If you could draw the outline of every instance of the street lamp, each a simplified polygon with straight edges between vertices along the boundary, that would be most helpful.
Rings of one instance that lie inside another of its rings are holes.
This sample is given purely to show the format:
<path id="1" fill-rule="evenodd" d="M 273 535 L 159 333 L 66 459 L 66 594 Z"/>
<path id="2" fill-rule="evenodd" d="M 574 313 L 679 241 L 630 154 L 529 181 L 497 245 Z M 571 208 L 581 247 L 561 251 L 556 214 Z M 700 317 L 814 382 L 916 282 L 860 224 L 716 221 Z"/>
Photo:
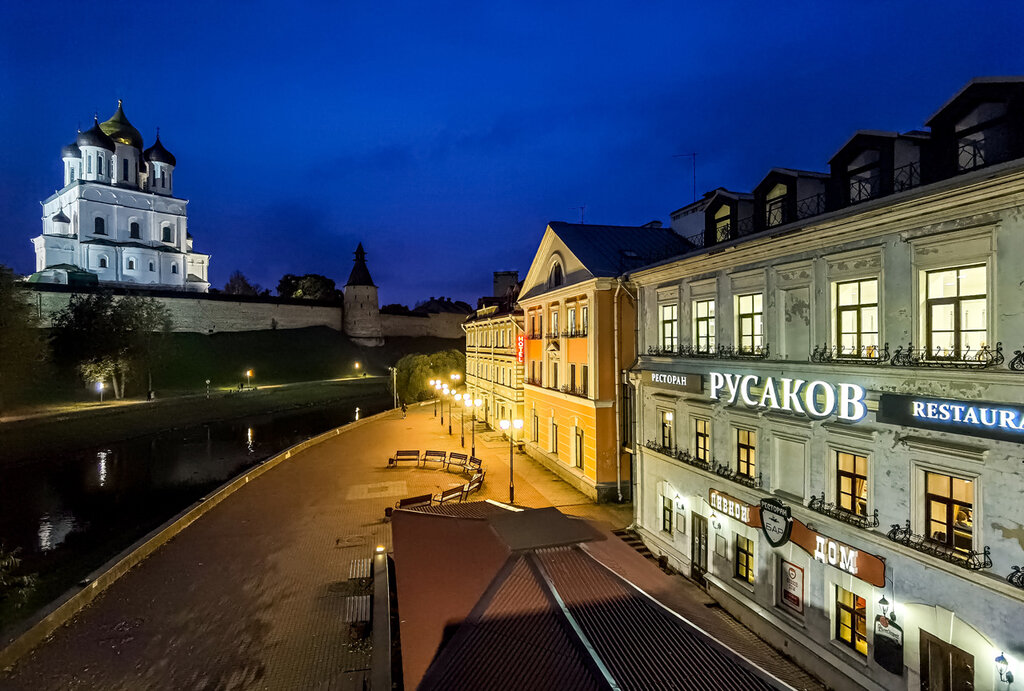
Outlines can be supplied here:
<path id="1" fill-rule="evenodd" d="M 464 441 L 464 410 L 460 409 L 460 445 L 463 449 L 465 445 Z M 460 403 L 464 407 L 468 401 L 469 397 L 469 393 L 464 393 L 462 394 L 456 394 L 455 397 L 456 402 Z"/>
<path id="2" fill-rule="evenodd" d="M 456 399 L 457 395 L 453 387 L 447 394 L 449 397 L 449 419 L 448 432 L 451 437 L 452 431 L 452 416 L 453 418 L 452 405 L 453 399 Z"/>
<path id="3" fill-rule="evenodd" d="M 509 439 L 509 470 L 510 474 L 509 499 L 510 504 L 514 503 L 514 486 L 513 463 L 513 456 L 514 434 L 513 430 L 521 430 L 523 426 L 523 420 L 519 419 L 509 420 L 503 420 L 499 423 L 500 427 L 508 433 Z"/>
<path id="4" fill-rule="evenodd" d="M 456 373 L 451 373 L 450 378 L 453 382 L 453 388 L 455 388 L 458 384 L 458 383 L 461 379 L 461 375 Z"/>
<path id="5" fill-rule="evenodd" d="M 437 383 L 437 379 L 430 379 L 429 384 L 430 388 L 435 388 Z M 434 404 L 434 417 L 437 417 L 437 401 L 436 396 L 433 400 Z"/>
<path id="6" fill-rule="evenodd" d="M 209 399 L 210 395 L 210 386 L 211 382 L 210 378 L 205 380 L 206 388 L 206 398 Z"/>
<path id="7" fill-rule="evenodd" d="M 472 414 L 471 419 L 471 435 L 472 439 L 471 456 L 475 458 L 475 409 L 482 405 L 482 400 L 478 398 L 467 402 L 467 404 L 471 409 Z"/>
<path id="8" fill-rule="evenodd" d="M 245 373 L 247 380 L 247 388 L 251 388 L 251 378 L 253 373 L 252 369 L 248 369 Z"/>
<path id="9" fill-rule="evenodd" d="M 441 380 L 437 380 L 435 387 L 438 393 L 437 394 L 440 399 L 441 404 L 440 407 L 441 410 L 440 421 L 442 428 L 444 424 L 444 407 L 443 409 L 444 402 L 442 396 L 447 393 L 447 385 L 442 383 Z"/>
<path id="10" fill-rule="evenodd" d="M 103 403 L 103 397 L 104 393 L 105 385 L 102 381 L 96 383 L 96 387 L 99 393 L 100 397 L 100 402 Z"/>

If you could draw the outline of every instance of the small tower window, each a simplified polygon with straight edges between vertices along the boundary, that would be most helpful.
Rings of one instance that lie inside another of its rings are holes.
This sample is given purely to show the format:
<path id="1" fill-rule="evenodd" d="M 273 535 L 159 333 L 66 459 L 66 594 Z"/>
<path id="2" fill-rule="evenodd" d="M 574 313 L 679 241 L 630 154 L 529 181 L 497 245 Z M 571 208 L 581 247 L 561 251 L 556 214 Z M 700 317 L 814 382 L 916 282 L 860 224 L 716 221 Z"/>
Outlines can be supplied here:
<path id="1" fill-rule="evenodd" d="M 127 269 L 130 270 L 135 270 L 136 266 L 136 263 L 134 259 L 128 259 L 127 265 Z"/>
<path id="2" fill-rule="evenodd" d="M 128 181 L 128 162 L 127 158 L 122 158 L 122 177 L 124 181 Z"/>
<path id="3" fill-rule="evenodd" d="M 155 271 L 155 267 L 153 262 L 151 260 L 149 263 L 149 270 L 150 272 L 154 272 Z"/>
<path id="4" fill-rule="evenodd" d="M 103 256 L 99 258 L 99 268 L 107 268 L 108 264 L 108 262 L 107 257 Z"/>
<path id="5" fill-rule="evenodd" d="M 104 219 L 100 217 L 96 217 L 94 224 L 94 233 L 98 235 L 105 235 L 105 223 Z"/>
<path id="6" fill-rule="evenodd" d="M 100 155 L 97 156 L 98 175 L 102 176 L 104 173 L 103 167 L 104 163 L 104 159 L 101 153 Z"/>
<path id="7" fill-rule="evenodd" d="M 161 168 L 160 173 L 160 184 L 161 188 L 165 188 L 166 186 L 166 180 L 164 171 Z"/>
<path id="8" fill-rule="evenodd" d="M 162 227 L 162 242 L 172 242 L 172 237 L 171 230 L 170 226 L 166 225 Z"/>
<path id="9" fill-rule="evenodd" d="M 87 173 L 92 173 L 92 170 L 93 166 L 92 164 L 93 160 L 93 156 L 91 155 L 86 156 L 87 169 Z"/>
<path id="10" fill-rule="evenodd" d="M 140 239 L 140 227 L 138 222 L 133 221 L 130 225 L 130 238 L 135 239 Z"/>
<path id="11" fill-rule="evenodd" d="M 172 265 L 171 269 L 171 273 L 173 274 L 177 274 L 178 273 L 178 269 L 177 265 Z"/>
<path id="12" fill-rule="evenodd" d="M 76 173 L 75 166 L 71 164 L 70 168 L 69 173 L 70 171 L 70 177 L 69 181 L 73 182 L 75 179 Z"/>

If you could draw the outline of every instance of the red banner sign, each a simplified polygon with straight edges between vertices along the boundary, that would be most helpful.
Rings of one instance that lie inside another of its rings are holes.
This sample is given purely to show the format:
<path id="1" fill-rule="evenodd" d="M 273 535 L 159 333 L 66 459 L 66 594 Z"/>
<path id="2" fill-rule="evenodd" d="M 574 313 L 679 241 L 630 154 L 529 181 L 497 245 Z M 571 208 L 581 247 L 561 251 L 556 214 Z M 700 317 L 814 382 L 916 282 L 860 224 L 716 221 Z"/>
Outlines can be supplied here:
<path id="1" fill-rule="evenodd" d="M 525 342 L 526 338 L 524 334 L 517 335 L 516 348 L 516 359 L 517 363 L 523 363 L 525 358 Z"/>

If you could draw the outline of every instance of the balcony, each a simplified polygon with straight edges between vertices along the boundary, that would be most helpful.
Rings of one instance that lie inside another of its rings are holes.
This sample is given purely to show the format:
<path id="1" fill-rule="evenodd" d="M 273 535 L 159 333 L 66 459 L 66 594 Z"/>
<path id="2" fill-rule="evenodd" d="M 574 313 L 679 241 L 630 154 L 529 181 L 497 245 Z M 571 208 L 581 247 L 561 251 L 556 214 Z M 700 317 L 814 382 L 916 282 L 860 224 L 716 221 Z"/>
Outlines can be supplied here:
<path id="1" fill-rule="evenodd" d="M 822 214 L 826 209 L 825 196 L 824 192 L 803 198 L 797 201 L 797 218 L 802 219 Z"/>
<path id="2" fill-rule="evenodd" d="M 880 365 L 889 361 L 890 357 L 889 344 L 885 343 L 883 347 L 873 346 L 864 346 L 854 349 L 845 349 L 841 346 L 830 346 L 826 343 L 821 346 L 815 346 L 810 356 L 810 362 L 836 364 L 834 363 Z"/>
<path id="3" fill-rule="evenodd" d="M 878 197 L 880 193 L 880 173 L 877 168 L 850 177 L 849 182 L 849 200 L 851 204 L 866 201 L 870 199 Z"/>
<path id="4" fill-rule="evenodd" d="M 914 188 L 920 185 L 920 167 L 918 163 L 911 163 L 894 169 L 893 192 L 900 192 Z"/>
<path id="5" fill-rule="evenodd" d="M 807 505 L 808 509 L 862 529 L 871 530 L 879 525 L 878 512 L 876 508 L 871 516 L 858 514 L 847 510 L 832 503 L 826 503 L 825 492 L 818 496 L 812 496 Z"/>
<path id="6" fill-rule="evenodd" d="M 896 349 L 891 358 L 890 365 L 897 367 L 909 367 L 959 369 L 984 369 L 1002 364 L 1004 360 L 1001 342 L 997 342 L 994 350 L 990 349 L 987 345 L 975 350 L 969 348 L 962 350 L 953 350 L 937 347 L 933 350 L 923 349 L 915 349 L 911 343 L 905 349 L 901 346 Z"/>
<path id="7" fill-rule="evenodd" d="M 657 442 L 648 440 L 644 446 L 683 463 L 717 475 L 723 478 L 751 488 L 760 488 L 762 484 L 762 476 L 760 472 L 755 476 L 749 476 L 741 473 L 725 464 L 719 463 L 717 459 L 703 460 L 698 458 L 686 450 L 681 450 L 663 446 Z"/>
<path id="8" fill-rule="evenodd" d="M 527 384 L 538 387 L 543 387 L 541 378 L 534 378 L 529 376 L 525 376 L 523 380 L 525 384 Z"/>
<path id="9" fill-rule="evenodd" d="M 588 396 L 587 386 L 561 386 L 558 391 L 566 394 L 583 398 L 587 398 Z"/>
<path id="10" fill-rule="evenodd" d="M 647 351 L 648 355 L 688 358 L 713 359 L 748 360 L 757 360 L 768 359 L 770 354 L 769 344 L 755 348 L 751 351 L 734 346 L 721 345 L 714 349 L 707 351 L 699 350 L 690 345 L 683 345 L 676 349 L 672 349 L 655 346 L 650 346 Z"/>
<path id="11" fill-rule="evenodd" d="M 581 328 L 572 328 L 565 330 L 560 335 L 565 338 L 585 338 L 588 334 L 587 329 L 585 326 Z"/>
<path id="12" fill-rule="evenodd" d="M 993 564 L 991 560 L 989 547 L 985 546 L 980 554 L 973 549 L 965 550 L 958 549 L 945 543 L 929 539 L 924 536 L 913 533 L 909 519 L 903 527 L 893 523 L 887 534 L 888 539 L 909 548 L 932 556 L 972 571 L 992 568 Z"/>

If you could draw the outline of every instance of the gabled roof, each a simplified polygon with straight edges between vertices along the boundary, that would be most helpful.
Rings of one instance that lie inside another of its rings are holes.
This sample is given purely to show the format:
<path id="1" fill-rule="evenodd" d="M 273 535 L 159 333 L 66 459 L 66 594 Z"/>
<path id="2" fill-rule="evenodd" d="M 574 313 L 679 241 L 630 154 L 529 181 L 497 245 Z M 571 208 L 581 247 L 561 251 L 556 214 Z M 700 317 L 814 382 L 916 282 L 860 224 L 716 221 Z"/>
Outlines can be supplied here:
<path id="1" fill-rule="evenodd" d="M 509 512 L 488 508 L 477 518 L 478 507 L 453 506 L 456 515 L 426 515 L 429 510 L 396 511 L 392 517 L 405 684 L 420 689 L 482 688 L 491 689 L 725 688 L 757 690 L 786 687 L 671 611 L 597 559 L 588 549 L 598 550 L 605 535 L 588 522 L 570 518 L 551 508 Z M 407 653 L 417 660 L 430 662 L 426 668 L 408 664 Z M 454 554 L 460 555 L 457 564 L 448 563 Z"/>
<path id="2" fill-rule="evenodd" d="M 970 93 L 993 89 L 1003 85 L 1010 86 L 1024 86 L 1024 76 L 986 76 L 973 78 L 939 108 L 925 123 L 927 127 L 933 127 L 933 123 L 943 115 L 945 111 Z"/>
<path id="3" fill-rule="evenodd" d="M 578 224 L 552 221 L 549 226 L 568 248 L 595 277 L 615 277 L 639 266 L 692 250 L 694 246 L 688 241 L 667 228 Z"/>

